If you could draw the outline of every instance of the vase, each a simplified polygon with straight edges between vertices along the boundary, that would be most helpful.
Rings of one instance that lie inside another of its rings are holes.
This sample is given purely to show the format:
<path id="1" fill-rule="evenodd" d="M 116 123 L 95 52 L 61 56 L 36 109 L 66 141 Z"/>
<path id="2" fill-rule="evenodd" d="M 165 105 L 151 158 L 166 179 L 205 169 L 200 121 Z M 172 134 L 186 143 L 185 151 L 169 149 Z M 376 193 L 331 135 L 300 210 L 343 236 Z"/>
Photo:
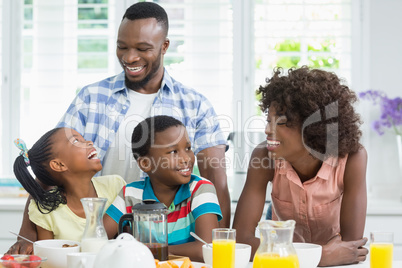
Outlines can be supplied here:
<path id="1" fill-rule="evenodd" d="M 400 174 L 402 177 L 402 135 L 396 135 L 397 142 L 398 158 L 399 168 Z"/>

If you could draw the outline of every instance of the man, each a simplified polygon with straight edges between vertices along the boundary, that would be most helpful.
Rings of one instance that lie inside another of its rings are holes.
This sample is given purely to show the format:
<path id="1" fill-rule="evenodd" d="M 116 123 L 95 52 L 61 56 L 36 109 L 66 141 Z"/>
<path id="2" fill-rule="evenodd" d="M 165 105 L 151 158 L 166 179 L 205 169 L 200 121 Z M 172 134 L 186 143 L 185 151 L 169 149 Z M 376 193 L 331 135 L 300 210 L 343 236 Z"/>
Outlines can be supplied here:
<path id="1" fill-rule="evenodd" d="M 99 151 L 98 157 L 102 160 L 103 167 L 102 174 L 119 174 L 128 182 L 144 177 L 132 156 L 130 143 L 132 131 L 138 122 L 150 116 L 159 115 L 169 115 L 181 120 L 186 127 L 196 156 L 200 175 L 212 181 L 216 188 L 223 216 L 219 226 L 230 227 L 230 200 L 224 163 L 226 140 L 217 121 L 214 109 L 205 97 L 192 89 L 186 87 L 172 78 L 163 67 L 163 58 L 169 46 L 168 31 L 168 19 L 165 10 L 157 4 L 149 2 L 140 2 L 129 7 L 124 15 L 118 31 L 116 54 L 124 70 L 122 73 L 85 87 L 78 94 L 57 126 L 73 128 L 83 135 L 85 139 L 92 140 Z M 35 226 L 30 222 L 26 210 L 20 234 L 36 241 Z M 9 249 L 8 253 L 27 252 L 33 248 L 21 239 Z"/>

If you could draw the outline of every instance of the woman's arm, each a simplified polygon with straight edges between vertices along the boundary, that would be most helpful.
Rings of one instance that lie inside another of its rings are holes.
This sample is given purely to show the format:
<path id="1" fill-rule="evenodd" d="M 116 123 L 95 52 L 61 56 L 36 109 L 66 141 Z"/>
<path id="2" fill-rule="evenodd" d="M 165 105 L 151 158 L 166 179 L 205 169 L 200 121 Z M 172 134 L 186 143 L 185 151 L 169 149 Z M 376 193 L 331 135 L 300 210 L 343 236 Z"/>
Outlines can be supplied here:
<path id="1" fill-rule="evenodd" d="M 251 259 L 253 259 L 254 254 L 260 243 L 260 239 L 255 237 L 255 231 L 259 221 L 260 221 L 263 212 L 266 196 L 267 183 L 273 179 L 274 171 L 274 161 L 268 158 L 268 151 L 266 148 L 266 142 L 263 142 L 255 148 L 251 156 L 247 174 L 246 182 L 238 202 L 233 223 L 233 228 L 236 229 L 236 242 L 250 244 L 252 247 Z"/>
<path id="2" fill-rule="evenodd" d="M 345 168 L 344 181 L 344 190 L 342 203 L 341 207 L 340 224 L 342 239 L 344 241 L 350 241 L 360 239 L 362 238 L 364 231 L 366 215 L 367 205 L 366 173 L 367 163 L 367 151 L 363 148 L 356 153 L 349 155 Z"/>
<path id="3" fill-rule="evenodd" d="M 349 155 L 345 168 L 344 179 L 344 190 L 340 215 L 340 234 L 332 239 L 324 246 L 320 266 L 339 265 L 356 263 L 365 260 L 368 253 L 367 249 L 363 247 L 367 241 L 367 238 L 362 238 L 364 231 L 366 215 L 367 203 L 366 176 L 367 158 L 367 151 L 363 148 L 357 152 Z"/>
<path id="4" fill-rule="evenodd" d="M 195 233 L 208 243 L 212 243 L 212 229 L 218 228 L 218 222 L 216 214 L 209 213 L 200 216 L 196 219 L 195 226 Z M 202 243 L 197 240 L 196 241 L 182 244 L 178 245 L 169 245 L 168 249 L 170 254 L 189 257 L 192 261 L 196 261 L 203 262 L 202 247 L 203 243 Z"/>

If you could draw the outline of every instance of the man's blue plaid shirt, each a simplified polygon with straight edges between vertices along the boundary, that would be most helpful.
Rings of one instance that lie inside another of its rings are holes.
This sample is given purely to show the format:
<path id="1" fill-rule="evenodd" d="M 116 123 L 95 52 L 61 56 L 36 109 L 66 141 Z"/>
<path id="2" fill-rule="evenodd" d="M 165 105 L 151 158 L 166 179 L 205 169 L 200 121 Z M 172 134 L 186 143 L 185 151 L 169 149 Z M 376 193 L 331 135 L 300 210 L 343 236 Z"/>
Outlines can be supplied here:
<path id="1" fill-rule="evenodd" d="M 130 105 L 130 101 L 128 97 L 128 90 L 125 85 L 125 77 L 124 72 L 117 75 L 84 87 L 78 94 L 56 127 L 67 127 L 72 128 L 79 132 L 87 140 L 91 140 L 98 149 L 98 157 L 101 159 L 102 163 L 107 150 L 116 137 L 116 133 L 127 112 Z M 215 112 L 211 104 L 203 95 L 173 79 L 165 69 L 161 88 L 158 93 L 153 103 L 151 110 L 151 116 L 158 115 L 167 115 L 172 116 L 183 122 L 187 129 L 192 146 L 195 154 L 206 148 L 222 144 L 226 144 L 226 139 L 221 129 Z"/>

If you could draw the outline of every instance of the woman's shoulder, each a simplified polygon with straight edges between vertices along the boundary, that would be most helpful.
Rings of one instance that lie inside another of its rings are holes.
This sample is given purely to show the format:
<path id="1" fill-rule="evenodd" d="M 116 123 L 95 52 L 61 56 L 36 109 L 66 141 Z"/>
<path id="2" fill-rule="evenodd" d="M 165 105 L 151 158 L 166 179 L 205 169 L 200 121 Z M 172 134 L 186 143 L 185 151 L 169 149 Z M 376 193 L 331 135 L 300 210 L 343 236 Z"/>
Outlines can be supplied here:
<path id="1" fill-rule="evenodd" d="M 346 157 L 346 166 L 352 166 L 357 165 L 363 163 L 363 164 L 367 162 L 368 155 L 366 149 L 365 150 L 364 146 L 361 146 L 358 151 L 349 153 Z"/>
<path id="2" fill-rule="evenodd" d="M 364 183 L 366 179 L 366 175 L 368 155 L 366 150 L 362 145 L 361 148 L 356 152 L 350 153 L 347 157 L 344 174 L 344 181 L 345 185 L 356 184 Z"/>
<path id="3" fill-rule="evenodd" d="M 269 152 L 267 148 L 267 143 L 264 139 L 264 141 L 260 143 L 256 146 L 252 152 L 252 157 L 265 158 L 269 159 Z"/>
<path id="4" fill-rule="evenodd" d="M 272 170 L 272 172 L 275 168 L 275 161 L 280 161 L 279 159 L 277 160 L 273 159 L 268 149 L 267 150 L 267 145 L 266 141 L 263 141 L 255 147 L 251 155 L 249 163 L 249 169 L 257 169 Z"/>

